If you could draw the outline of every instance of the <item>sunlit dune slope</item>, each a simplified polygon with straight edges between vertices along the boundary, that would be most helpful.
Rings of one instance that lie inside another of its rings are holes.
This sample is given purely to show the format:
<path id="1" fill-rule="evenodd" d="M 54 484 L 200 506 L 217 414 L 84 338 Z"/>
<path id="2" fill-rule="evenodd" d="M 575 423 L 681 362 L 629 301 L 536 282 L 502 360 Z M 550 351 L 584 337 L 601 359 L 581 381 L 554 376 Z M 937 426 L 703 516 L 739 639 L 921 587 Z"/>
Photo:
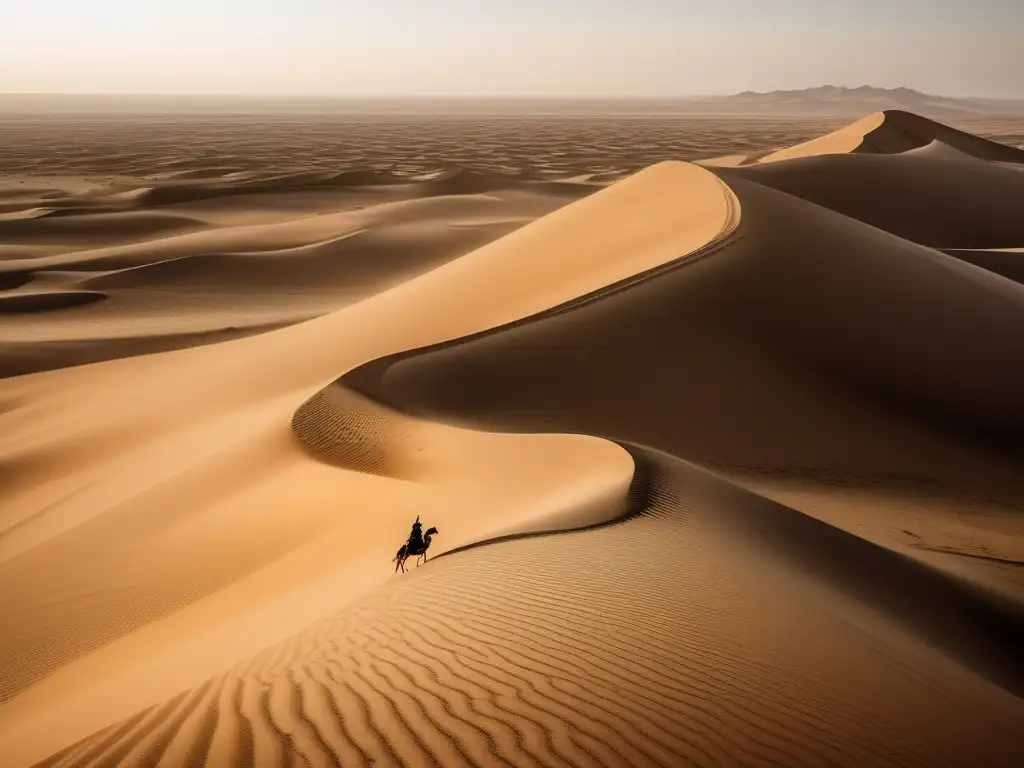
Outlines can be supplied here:
<path id="1" fill-rule="evenodd" d="M 640 514 L 619 525 L 561 536 L 522 539 L 447 556 L 215 679 L 96 735 L 39 765 L 83 765 L 96 760 L 183 766 L 200 759 L 208 765 L 267 765 L 291 758 L 319 766 L 356 764 L 533 765 L 804 765 L 955 766 L 980 761 L 987 766 L 1013 766 L 1021 732 L 1019 701 L 959 668 L 915 631 L 932 622 L 940 633 L 972 608 L 955 599 L 933 604 L 932 581 L 896 556 L 828 529 L 798 513 L 733 488 L 664 454 L 636 449 L 637 468 L 631 495 Z M 896 624 L 862 605 L 864 591 L 843 582 L 872 582 L 871 592 L 911 621 Z M 995 646 L 998 660 L 987 672 L 1009 674 L 1014 664 L 1011 648 Z M 960 649 L 983 654 L 994 649 L 983 641 Z"/>
<path id="2" fill-rule="evenodd" d="M 396 535 L 419 513 L 444 530 L 444 546 L 540 527 L 573 527 L 610 515 L 629 478 L 630 461 L 619 447 L 602 441 L 568 436 L 487 436 L 391 416 L 355 399 L 331 399 L 357 434 L 317 422 L 315 411 L 295 408 L 339 372 L 391 352 L 449 339 L 524 317 L 715 243 L 736 225 L 732 193 L 708 172 L 686 164 L 663 164 L 586 199 L 469 256 L 331 315 L 273 333 L 229 343 L 12 379 L 0 385 L 6 408 L 2 457 L 12 483 L 3 507 L 0 571 L 26 588 L 4 597 L 2 612 L 22 618 L 6 630 L 0 741 L 16 765 L 26 764 L 176 691 L 324 615 L 387 578 Z M 288 431 L 294 413 L 297 426 L 367 445 L 373 457 L 376 433 L 390 462 L 382 474 L 364 462 L 342 471 L 310 457 Z M 575 243 L 572 259 L 550 258 Z M 77 607 L 54 612 L 56 603 Z"/>

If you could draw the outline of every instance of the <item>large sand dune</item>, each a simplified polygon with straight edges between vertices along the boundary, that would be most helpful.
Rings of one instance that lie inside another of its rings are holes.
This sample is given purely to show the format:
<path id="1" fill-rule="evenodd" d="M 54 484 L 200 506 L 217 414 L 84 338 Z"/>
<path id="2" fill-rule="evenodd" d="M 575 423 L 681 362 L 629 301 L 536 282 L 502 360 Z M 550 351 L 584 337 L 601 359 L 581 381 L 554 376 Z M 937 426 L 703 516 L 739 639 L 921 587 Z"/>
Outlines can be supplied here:
<path id="1" fill-rule="evenodd" d="M 936 145 L 941 145 L 975 157 L 997 162 L 1020 163 L 1024 160 L 1024 150 L 965 132 L 920 116 L 899 110 L 888 110 L 875 113 L 831 133 L 772 152 L 762 152 L 747 156 L 735 155 L 709 160 L 706 164 L 731 166 L 763 163 L 807 157 L 852 153 L 889 155 L 907 152 L 950 155 L 949 151 Z"/>
<path id="2" fill-rule="evenodd" d="M 399 175 L 374 170 L 209 176 L 183 165 L 157 184 L 53 181 L 3 196 L 0 330 L 0 584 L 0 707 L 3 766 L 524 765 L 772 765 L 1017 766 L 1024 737 L 1024 482 L 1021 470 L 1024 292 L 1012 257 L 1021 255 L 1019 157 L 1013 150 L 904 113 L 884 113 L 804 147 L 713 170 L 665 161 L 609 185 L 597 166 L 555 180 L 482 168 Z M 428 565 L 394 576 L 389 562 L 416 514 L 439 530 Z M 194 224 L 157 235 L 158 218 Z"/>

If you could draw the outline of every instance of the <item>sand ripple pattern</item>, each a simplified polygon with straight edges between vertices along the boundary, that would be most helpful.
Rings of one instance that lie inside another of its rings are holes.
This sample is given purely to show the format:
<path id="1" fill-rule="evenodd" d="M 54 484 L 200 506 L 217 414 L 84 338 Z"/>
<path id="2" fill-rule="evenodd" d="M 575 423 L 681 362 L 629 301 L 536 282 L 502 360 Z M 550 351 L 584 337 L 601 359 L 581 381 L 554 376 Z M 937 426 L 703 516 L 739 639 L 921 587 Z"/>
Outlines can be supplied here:
<path id="1" fill-rule="evenodd" d="M 1024 728 L 998 712 L 986 688 L 954 685 L 936 673 L 943 663 L 882 646 L 827 611 L 746 562 L 682 475 L 659 471 L 649 480 L 647 512 L 624 523 L 568 535 L 525 538 L 442 558 L 350 609 L 200 687 L 94 736 L 40 764 L 44 766 L 332 766 L 336 765 L 547 766 L 906 766 L 1013 765 L 1013 740 L 1024 737 Z M 861 674 L 867 664 L 886 667 L 884 696 Z M 830 647 L 821 652 L 822 632 Z"/>

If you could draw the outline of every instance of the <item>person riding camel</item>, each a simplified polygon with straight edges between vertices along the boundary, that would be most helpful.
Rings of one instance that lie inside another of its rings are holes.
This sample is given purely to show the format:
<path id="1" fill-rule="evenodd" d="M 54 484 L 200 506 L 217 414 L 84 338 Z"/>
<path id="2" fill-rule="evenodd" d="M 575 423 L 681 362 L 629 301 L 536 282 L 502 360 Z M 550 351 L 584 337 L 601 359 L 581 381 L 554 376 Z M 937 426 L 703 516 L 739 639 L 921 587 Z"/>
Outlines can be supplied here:
<path id="1" fill-rule="evenodd" d="M 417 552 L 421 551 L 423 547 L 422 526 L 418 515 L 413 525 L 408 541 L 408 548 L 409 552 Z"/>

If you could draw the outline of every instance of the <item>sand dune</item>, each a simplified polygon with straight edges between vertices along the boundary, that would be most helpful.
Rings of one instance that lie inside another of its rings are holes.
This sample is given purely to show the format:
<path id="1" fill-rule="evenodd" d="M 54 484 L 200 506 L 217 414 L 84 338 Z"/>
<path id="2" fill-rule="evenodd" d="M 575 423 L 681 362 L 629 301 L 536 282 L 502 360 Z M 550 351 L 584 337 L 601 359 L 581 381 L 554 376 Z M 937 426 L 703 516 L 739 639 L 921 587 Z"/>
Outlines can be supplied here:
<path id="1" fill-rule="evenodd" d="M 313 244 L 276 250 L 235 253 L 208 253 L 179 257 L 123 269 L 83 280 L 84 285 L 106 288 L 117 287 L 174 289 L 213 289 L 238 291 L 275 289 L 279 291 L 328 285 L 338 285 L 351 292 L 369 293 L 458 255 L 460 250 L 473 250 L 472 246 L 493 238 L 495 232 L 510 228 L 503 225 L 473 228 L 468 236 L 465 230 L 431 224 L 422 225 L 414 223 L 360 230 Z"/>
<path id="2" fill-rule="evenodd" d="M 1024 150 L 989 140 L 901 110 L 886 110 L 871 115 L 827 135 L 770 153 L 748 156 L 741 163 L 768 163 L 805 157 L 852 153 L 875 154 L 894 154 L 919 150 L 935 142 L 985 160 L 1018 163 L 1024 162 Z"/>
<path id="3" fill-rule="evenodd" d="M 912 156 L 920 156 L 936 159 L 959 160 L 966 160 L 976 156 L 964 151 L 962 151 L 938 139 L 935 139 L 930 142 L 922 146 L 907 150 L 901 154 Z M 977 159 L 985 159 L 980 157 Z"/>
<path id="4" fill-rule="evenodd" d="M 458 195 L 469 194 L 477 194 L 518 185 L 521 179 L 503 175 L 483 173 L 464 168 L 459 168 L 444 172 L 432 178 L 418 182 L 416 187 L 421 196 L 454 194 Z"/>
<path id="5" fill-rule="evenodd" d="M 393 763 L 464 765 L 512 764 L 705 765 L 777 763 L 799 765 L 957 765 L 979 760 L 988 765 L 1012 765 L 1021 727 L 1011 719 L 1015 701 L 961 672 L 931 645 L 936 635 L 913 631 L 932 617 L 948 640 L 951 608 L 931 609 L 934 583 L 911 564 L 853 538 L 836 540 L 806 517 L 722 485 L 694 469 L 639 453 L 650 464 L 634 490 L 645 512 L 620 525 L 559 537 L 527 538 L 444 557 L 421 576 L 400 581 L 229 672 L 41 763 L 77 765 L 96 760 L 137 764 L 264 765 L 292 758 L 314 765 Z M 865 590 L 845 590 L 844 576 L 860 582 L 867 566 L 879 576 L 870 594 L 911 619 L 909 628 L 880 624 L 858 603 Z M 979 635 L 965 640 L 980 658 L 995 648 L 1003 665 L 1018 666 L 1008 635 L 994 628 L 991 645 Z M 884 668 L 884 695 L 869 681 Z M 968 601 L 961 610 L 978 624 Z M 880 660 L 875 644 L 884 642 L 887 652 Z M 1003 682 L 1006 669 L 991 670 Z"/>
<path id="6" fill-rule="evenodd" d="M 804 357 L 802 368 L 883 398 L 929 398 L 947 403 L 947 417 L 955 407 L 971 429 L 1007 430 L 1016 438 L 1024 428 L 1024 413 L 1018 413 L 1014 382 L 1024 371 L 1015 371 L 1010 350 L 1024 341 L 1022 294 L 1018 288 L 977 270 L 960 266 L 955 259 L 754 185 L 736 180 L 729 184 L 739 196 L 744 221 L 737 241 L 707 263 L 673 262 L 671 274 L 648 276 L 642 285 L 550 319 L 568 332 L 625 342 L 623 354 L 640 355 L 637 344 L 651 345 L 653 364 L 663 343 L 655 328 L 679 338 L 681 321 L 692 324 L 699 332 L 774 351 L 787 361 Z M 509 392 L 525 398 L 551 398 L 551 410 L 559 410 L 560 395 L 546 386 L 520 386 L 510 372 L 518 365 L 511 351 L 492 352 L 468 370 L 444 374 L 460 388 L 479 374 L 491 377 L 490 383 L 471 387 L 468 392 L 502 398 L 495 386 L 504 378 Z M 613 347 L 603 346 L 604 354 L 593 364 L 610 367 L 595 379 L 616 391 L 613 368 L 625 375 L 634 368 L 613 360 Z M 515 340 L 515 334 L 545 334 L 536 320 L 525 327 L 488 337 L 530 356 L 529 346 Z M 856 310 L 863 298 L 849 286 L 871 285 L 872 315 L 860 316 Z M 574 377 L 579 366 L 556 355 L 538 374 L 553 374 L 552 365 L 564 364 Z M 692 378 L 696 360 L 689 356 L 679 360 L 681 378 Z M 417 388 L 441 398 L 446 388 L 434 383 Z M 665 374 L 662 379 L 671 390 L 688 384 Z M 417 354 L 412 364 L 426 366 L 435 354 Z M 459 341 L 457 355 L 475 347 L 476 341 Z M 467 393 L 460 390 L 451 396 L 467 406 Z M 937 348 L 932 334 L 942 329 L 943 346 Z M 932 382 L 925 393 L 916 384 L 923 377 Z M 638 327 L 613 333 L 628 322 Z M 494 415 L 495 402 L 481 409 Z M 551 349 L 552 338 L 546 336 L 542 346 Z M 681 320 L 667 323 L 665 312 Z M 386 375 L 397 377 L 404 364 Z M 682 304 L 674 298 L 681 294 L 689 298 Z M 598 317 L 607 327 L 594 326 Z"/>
<path id="7" fill-rule="evenodd" d="M 291 413 L 333 374 L 388 352 L 460 335 L 529 315 L 703 246 L 732 227 L 730 196 L 710 173 L 680 163 L 655 168 L 435 271 L 319 320 L 239 343 L 231 353 L 213 346 L 182 351 L 193 362 L 154 356 L 11 380 L 7 393 L 18 403 L 26 380 L 47 422 L 65 427 L 39 430 L 40 420 L 16 406 L 7 422 L 36 424 L 33 440 L 3 446 L 17 483 L 6 519 L 3 553 L 5 576 L 34 586 L 9 599 L 4 611 L 27 617 L 6 647 L 10 700 L 1 719 L 18 724 L 19 754 L 43 757 L 54 739 L 54 716 L 67 724 L 59 738 L 80 739 L 119 711 L 125 715 L 182 686 L 181 665 L 153 666 L 183 651 L 178 638 L 223 648 L 201 665 L 190 664 L 196 684 L 225 657 L 238 654 L 237 630 L 223 620 L 253 602 L 240 596 L 255 588 L 270 601 L 287 589 L 307 589 L 330 573 L 331 596 L 326 605 L 315 599 L 288 621 L 279 616 L 249 637 L 252 651 L 268 643 L 268 630 L 282 636 L 329 611 L 339 598 L 388 577 L 375 563 L 389 560 L 395 548 L 379 514 L 388 509 L 403 526 L 411 511 L 427 504 L 453 546 L 566 514 L 622 484 L 622 451 L 601 441 L 557 436 L 529 438 L 478 437 L 431 426 L 399 432 L 410 440 L 394 449 L 423 454 L 428 464 L 398 477 L 345 473 L 310 460 L 287 435 Z M 94 691 L 84 700 L 81 687 L 110 654 L 135 660 L 120 667 L 148 681 L 142 690 L 121 679 L 97 707 Z M 75 602 L 82 587 L 104 606 L 92 608 L 89 632 L 74 631 L 76 616 L 46 611 L 55 600 Z M 89 585 L 56 564 L 99 553 L 108 566 Z M 110 533 L 124 525 L 151 541 L 154 554 L 141 559 Z M 69 387 L 79 398 L 90 392 L 92 419 L 66 422 Z M 141 461 L 130 488 L 100 480 L 125 461 Z M 169 527 L 152 513 L 170 499 L 194 521 Z M 337 547 L 343 537 L 368 556 L 337 572 Z M 374 507 L 374 522 L 354 530 L 337 509 L 364 509 Z M 80 464 L 65 446 L 96 439 L 105 447 Z M 285 518 L 279 512 L 297 482 L 311 495 Z M 116 374 L 111 365 L 136 382 L 129 402 L 108 381 Z M 34 654 L 40 637 L 67 638 Z M 579 244 L 568 259 L 553 259 L 570 241 Z M 379 425 L 382 420 L 355 412 L 356 424 Z M 212 610 L 222 617 L 211 625 L 199 617 Z M 245 538 L 236 537 L 240 517 L 248 519 Z M 218 636 L 225 631 L 237 639 L 226 647 Z M 120 510 L 112 517 L 104 513 L 112 503 Z M 234 609 L 213 609 L 225 599 Z M 322 574 L 305 584 L 311 569 Z M 698 206 L 680 205 L 692 196 Z"/>
<path id="8" fill-rule="evenodd" d="M 126 205 L 124 213 L 68 213 L 84 227 L 59 249 L 0 260 L 3 296 L 106 295 L 94 304 L 0 317 L 0 365 L 43 371 L 0 381 L 0 580 L 20 587 L 0 593 L 0 750 L 9 766 L 431 765 L 1017 765 L 1024 729 L 1024 549 L 1021 469 L 1024 290 L 1014 279 L 1020 190 L 1014 152 L 905 113 L 884 113 L 785 154 L 740 146 L 747 164 L 662 162 L 619 181 L 614 160 L 558 179 L 485 165 L 428 175 L 410 166 L 383 183 L 379 172 L 312 169 L 209 178 L 165 157 L 173 185 L 127 182 L 95 194 L 96 205 Z M 89 220 L 155 211 L 202 222 L 198 232 L 90 245 Z M 428 565 L 394 576 L 389 561 L 416 514 L 439 530 Z M 147 190 L 204 188 L 211 193 L 162 203 Z M 72 368 L 97 343 L 110 360 Z M 153 355 L 162 342 L 191 347 Z"/>
<path id="9" fill-rule="evenodd" d="M 98 291 L 59 291 L 55 292 L 28 292 L 4 296 L 0 296 L 0 314 L 14 314 L 40 312 L 73 307 L 91 303 L 105 299 L 107 295 Z"/>
<path id="10" fill-rule="evenodd" d="M 74 243 L 81 236 L 103 231 L 109 242 L 123 241 L 138 237 L 153 237 L 202 228 L 202 223 L 182 216 L 156 212 L 122 213 L 96 213 L 71 216 L 59 215 L 59 211 L 51 211 L 25 219 L 10 219 L 0 221 L 0 237 L 15 243 L 26 240 L 34 244 L 57 244 Z"/>
<path id="11" fill-rule="evenodd" d="M 827 498 L 861 490 L 880 497 L 857 504 L 892 504 L 900 494 L 919 492 L 945 499 L 951 507 L 965 498 L 986 498 L 1016 507 L 1022 497 L 1012 450 L 1024 428 L 1014 384 L 1023 374 L 1013 362 L 1023 303 L 1017 286 L 951 258 L 762 187 L 738 181 L 732 185 L 744 214 L 738 238 L 712 259 L 674 269 L 595 302 L 514 329 L 395 360 L 384 359 L 345 377 L 358 389 L 439 419 L 470 418 L 470 425 L 581 432 L 635 442 L 724 469 L 756 472 L 767 482 L 783 479 L 820 489 Z M 855 286 L 870 286 L 871 312 L 862 310 L 863 295 Z M 665 355 L 665 338 L 686 355 Z M 576 390 L 580 374 L 590 382 L 584 393 Z M 823 415 L 839 429 L 821 429 Z"/>
<path id="12" fill-rule="evenodd" d="M 352 187 L 383 186 L 400 183 L 408 180 L 395 175 L 370 171 L 310 172 L 274 175 L 267 177 L 244 177 L 229 181 L 214 181 L 205 176 L 198 177 L 201 183 L 193 183 L 185 176 L 176 173 L 176 182 L 150 187 L 144 187 L 102 198 L 106 201 L 116 201 L 140 207 L 162 206 L 237 195 L 280 194 L 295 190 L 315 188 L 343 189 Z"/>
<path id="13" fill-rule="evenodd" d="M 816 156 L 733 169 L 729 172 L 831 209 L 917 243 L 937 248 L 987 248 L 1012 247 L 1024 241 L 1024 221 L 1013 212 L 1024 206 L 1024 176 L 1008 168 L 965 155 L 950 159 L 947 154 L 909 152 L 890 156 L 878 154 L 840 154 Z"/>
<path id="14" fill-rule="evenodd" d="M 309 319 L 352 303 L 490 242 L 537 216 L 593 191 L 594 187 L 577 183 L 548 184 L 489 180 L 487 189 L 505 188 L 506 196 L 471 194 L 461 175 L 439 180 L 410 181 L 378 172 L 299 173 L 271 182 L 242 181 L 228 186 L 200 180 L 178 186 L 187 192 L 157 204 L 148 187 L 62 200 L 59 207 L 0 221 L 0 240 L 49 250 L 13 254 L 0 261 L 0 286 L 10 290 L 29 284 L 36 298 L 2 296 L 0 315 L 33 310 L 34 323 L 0 324 L 0 376 L 10 376 L 217 341 Z M 115 203 L 125 210 L 98 214 L 98 207 Z M 341 189 L 343 197 L 321 195 L 332 184 Z M 109 301 L 85 309 L 86 296 Z M 57 280 L 61 294 L 45 291 Z"/>

